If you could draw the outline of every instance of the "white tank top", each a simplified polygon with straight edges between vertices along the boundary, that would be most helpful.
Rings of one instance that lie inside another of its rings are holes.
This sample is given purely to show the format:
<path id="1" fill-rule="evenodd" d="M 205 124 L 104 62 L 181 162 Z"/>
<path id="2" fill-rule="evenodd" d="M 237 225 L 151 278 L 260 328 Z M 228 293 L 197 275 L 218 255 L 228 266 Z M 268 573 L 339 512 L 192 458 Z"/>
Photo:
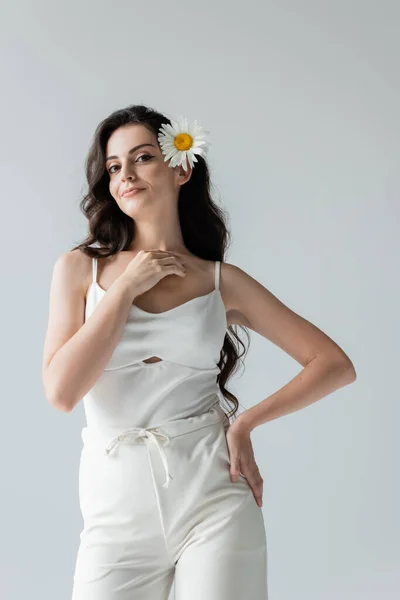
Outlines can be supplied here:
<path id="1" fill-rule="evenodd" d="M 215 287 L 210 293 L 196 297 L 169 310 L 158 313 L 150 313 L 133 304 L 129 311 L 125 327 L 110 359 L 94 385 L 82 399 L 88 427 L 108 428 L 151 427 L 169 420 L 198 415 L 210 409 L 212 405 L 219 402 L 220 389 L 216 379 L 220 371 L 218 365 L 227 327 L 225 306 L 219 289 L 220 261 L 215 261 Z M 92 258 L 93 280 L 86 295 L 85 322 L 107 292 L 97 282 L 97 258 Z M 160 357 L 161 361 L 149 363 L 143 361 L 153 356 Z"/>

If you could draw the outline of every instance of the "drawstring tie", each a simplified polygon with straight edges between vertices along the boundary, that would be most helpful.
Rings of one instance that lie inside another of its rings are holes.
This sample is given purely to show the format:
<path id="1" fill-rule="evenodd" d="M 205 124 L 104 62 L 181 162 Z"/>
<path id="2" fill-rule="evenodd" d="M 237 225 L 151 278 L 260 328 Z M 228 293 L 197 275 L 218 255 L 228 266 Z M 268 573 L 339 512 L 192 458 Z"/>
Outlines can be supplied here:
<path id="1" fill-rule="evenodd" d="M 126 438 L 130 439 L 134 441 L 140 438 L 151 440 L 156 444 L 159 451 L 162 462 L 163 463 L 166 475 L 166 480 L 162 487 L 167 488 L 169 487 L 169 481 L 174 478 L 169 474 L 167 459 L 163 448 L 157 438 L 159 438 L 167 445 L 171 442 L 168 436 L 157 429 L 136 428 L 132 428 L 120 434 L 113 439 L 105 451 L 107 455 L 122 441 Z"/>

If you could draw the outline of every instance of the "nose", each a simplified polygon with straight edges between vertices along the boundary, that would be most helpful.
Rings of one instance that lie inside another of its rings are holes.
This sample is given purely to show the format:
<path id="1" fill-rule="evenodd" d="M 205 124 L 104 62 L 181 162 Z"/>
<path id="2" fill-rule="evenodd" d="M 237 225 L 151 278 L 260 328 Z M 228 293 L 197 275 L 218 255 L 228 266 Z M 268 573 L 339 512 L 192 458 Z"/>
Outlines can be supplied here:
<path id="1" fill-rule="evenodd" d="M 127 164 L 121 166 L 120 175 L 121 180 L 124 181 L 128 180 L 133 181 L 136 179 L 136 176 L 133 168 Z"/>

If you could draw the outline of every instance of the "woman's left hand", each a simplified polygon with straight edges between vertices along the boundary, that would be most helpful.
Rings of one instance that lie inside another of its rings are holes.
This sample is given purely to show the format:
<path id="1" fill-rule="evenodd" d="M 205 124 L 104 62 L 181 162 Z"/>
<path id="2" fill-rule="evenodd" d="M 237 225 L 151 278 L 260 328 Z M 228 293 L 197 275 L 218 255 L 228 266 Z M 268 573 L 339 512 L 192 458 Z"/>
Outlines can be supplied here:
<path id="1" fill-rule="evenodd" d="M 230 463 L 230 473 L 232 481 L 237 481 L 240 473 L 245 477 L 252 490 L 253 494 L 258 505 L 262 507 L 263 480 L 255 460 L 249 429 L 240 421 L 240 417 L 238 417 L 228 428 L 226 434 L 226 439 L 229 453 Z"/>

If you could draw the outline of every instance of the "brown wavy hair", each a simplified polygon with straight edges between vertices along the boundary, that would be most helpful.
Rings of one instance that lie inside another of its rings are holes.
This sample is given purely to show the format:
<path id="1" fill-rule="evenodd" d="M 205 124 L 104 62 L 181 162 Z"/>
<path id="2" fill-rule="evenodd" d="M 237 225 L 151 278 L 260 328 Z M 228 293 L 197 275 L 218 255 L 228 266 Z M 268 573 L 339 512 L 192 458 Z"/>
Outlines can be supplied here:
<path id="1" fill-rule="evenodd" d="M 121 210 L 109 190 L 109 175 L 105 166 L 107 141 L 113 132 L 121 126 L 132 124 L 142 124 L 157 136 L 162 124 L 172 124 L 167 117 L 151 108 L 143 105 L 131 105 L 114 112 L 100 122 L 95 131 L 85 164 L 85 172 L 89 190 L 79 203 L 80 209 L 88 220 L 88 233 L 84 240 L 71 250 L 79 249 L 89 257 L 107 257 L 129 248 L 134 237 L 135 221 Z M 194 165 L 190 179 L 179 188 L 178 209 L 181 229 L 185 246 L 193 254 L 206 260 L 223 261 L 230 237 L 225 220 L 225 213 L 212 199 L 210 191 L 210 175 L 206 160 L 200 155 L 196 155 L 197 161 Z M 222 395 L 226 401 L 232 403 L 234 407 L 227 417 L 235 416 L 240 404 L 236 396 L 226 388 L 227 379 L 237 371 L 238 362 L 247 351 L 237 332 L 239 326 L 246 334 L 249 343 L 250 337 L 246 327 L 234 324 L 227 328 L 218 366 L 220 370 L 217 379 Z M 239 344 L 243 353 L 239 354 Z M 95 242 L 98 247 L 92 247 Z"/>

